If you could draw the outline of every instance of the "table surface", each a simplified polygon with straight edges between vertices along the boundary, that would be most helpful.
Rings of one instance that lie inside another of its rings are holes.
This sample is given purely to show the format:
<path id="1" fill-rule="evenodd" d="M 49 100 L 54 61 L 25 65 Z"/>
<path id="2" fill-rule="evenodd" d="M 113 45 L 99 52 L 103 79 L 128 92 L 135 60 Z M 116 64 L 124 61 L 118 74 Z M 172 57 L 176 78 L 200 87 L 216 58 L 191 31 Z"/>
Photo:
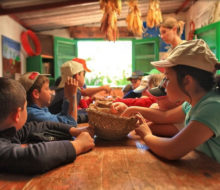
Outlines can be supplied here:
<path id="1" fill-rule="evenodd" d="M 79 155 L 74 162 L 57 168 L 41 175 L 30 176 L 13 174 L 0 173 L 0 190 L 32 189 L 65 190 L 69 189 L 96 190 L 106 190 L 111 189 L 115 190 L 119 189 L 134 190 L 152 189 L 165 190 L 181 189 L 210 190 L 220 190 L 220 164 L 214 161 L 203 154 L 193 151 L 178 161 L 167 161 L 159 158 L 150 152 L 147 146 L 135 136 L 129 136 L 129 137 L 119 141 L 107 141 L 97 138 L 95 139 L 96 147 L 91 151 L 85 154 Z"/>

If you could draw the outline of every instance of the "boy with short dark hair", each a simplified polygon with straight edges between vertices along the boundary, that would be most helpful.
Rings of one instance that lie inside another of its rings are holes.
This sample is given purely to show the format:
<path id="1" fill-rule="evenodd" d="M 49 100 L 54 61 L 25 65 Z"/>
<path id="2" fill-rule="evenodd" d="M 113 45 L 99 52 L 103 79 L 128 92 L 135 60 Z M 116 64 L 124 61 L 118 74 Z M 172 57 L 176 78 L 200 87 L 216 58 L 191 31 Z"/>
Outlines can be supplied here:
<path id="1" fill-rule="evenodd" d="M 77 155 L 87 151 L 94 147 L 94 142 L 88 132 L 89 128 L 76 128 L 66 124 L 51 122 L 30 122 L 25 124 L 27 117 L 27 112 L 26 108 L 27 104 L 25 90 L 20 83 L 12 79 L 0 77 L 0 150 L 0 170 L 17 173 L 29 173 L 33 174 L 45 172 L 58 166 L 74 161 Z M 76 139 L 73 141 L 71 136 L 76 136 Z"/>
<path id="2" fill-rule="evenodd" d="M 27 72 L 21 76 L 19 80 L 25 89 L 27 94 L 28 108 L 27 106 L 28 116 L 27 122 L 32 121 L 39 121 L 37 122 L 46 121 L 51 121 L 64 123 L 69 124 L 76 126 L 78 124 L 76 123 L 77 117 L 77 105 L 76 98 L 72 98 L 76 95 L 78 83 L 74 78 L 70 77 L 69 76 L 65 82 L 64 93 L 64 99 L 61 112 L 57 114 L 52 114 L 48 109 L 49 104 L 50 106 L 52 96 L 52 92 L 49 87 L 49 79 L 44 75 L 39 74 L 41 73 L 35 72 Z"/>

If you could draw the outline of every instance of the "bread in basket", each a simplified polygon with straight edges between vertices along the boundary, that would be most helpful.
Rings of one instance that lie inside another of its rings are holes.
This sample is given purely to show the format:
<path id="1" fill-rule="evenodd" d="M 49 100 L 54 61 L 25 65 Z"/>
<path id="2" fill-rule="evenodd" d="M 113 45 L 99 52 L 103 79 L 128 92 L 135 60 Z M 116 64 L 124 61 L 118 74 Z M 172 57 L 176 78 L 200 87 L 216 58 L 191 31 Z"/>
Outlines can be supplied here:
<path id="1" fill-rule="evenodd" d="M 118 140 L 123 138 L 126 137 L 129 132 L 133 130 L 136 126 L 137 118 L 133 117 L 128 118 L 124 117 L 120 117 L 119 115 L 112 114 L 110 110 L 111 102 L 103 101 L 98 101 L 94 104 L 90 105 L 88 109 L 86 110 L 88 111 L 89 123 L 90 126 L 94 127 L 95 134 L 99 137 L 106 140 Z"/>

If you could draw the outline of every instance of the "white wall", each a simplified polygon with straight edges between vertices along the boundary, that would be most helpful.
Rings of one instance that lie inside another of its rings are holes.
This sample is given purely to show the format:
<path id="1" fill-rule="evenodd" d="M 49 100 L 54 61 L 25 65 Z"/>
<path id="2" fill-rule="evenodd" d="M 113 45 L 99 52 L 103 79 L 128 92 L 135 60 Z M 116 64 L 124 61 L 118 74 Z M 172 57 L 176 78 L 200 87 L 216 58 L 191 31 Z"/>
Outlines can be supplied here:
<path id="1" fill-rule="evenodd" d="M 220 4 L 218 0 L 198 0 L 192 5 L 186 14 L 186 22 L 187 20 L 186 27 L 186 37 L 187 37 L 190 30 L 189 25 L 190 25 L 190 21 L 193 20 L 195 24 L 195 28 L 197 29 L 212 23 L 220 20 L 220 15 L 219 17 L 220 11 Z"/>
<path id="2" fill-rule="evenodd" d="M 20 43 L 20 35 L 23 30 L 26 30 L 21 25 L 8 16 L 0 16 L 0 28 L 1 26 L 0 34 L 0 76 L 4 75 L 3 74 L 2 67 L 2 35 L 3 35 L 11 39 Z M 26 53 L 23 49 L 21 49 L 20 60 L 21 58 L 21 72 L 24 73 L 26 69 L 25 67 L 26 59 L 27 54 Z M 22 48 L 22 44 L 21 47 Z"/>
<path id="3" fill-rule="evenodd" d="M 0 35 L 0 76 L 3 76 L 3 72 L 2 55 L 2 42 L 1 44 L 2 39 L 2 35 L 3 35 L 11 39 L 20 43 L 21 45 L 21 51 L 20 55 L 21 63 L 21 73 L 27 72 L 26 71 L 26 57 L 28 56 L 24 49 L 23 48 L 20 40 L 20 36 L 23 30 L 24 32 L 26 29 L 13 19 L 11 17 L 7 16 L 0 16 L 0 28 L 1 26 Z M 70 36 L 68 30 L 69 29 L 60 29 L 56 30 L 53 30 L 41 32 L 43 34 L 49 34 L 55 36 L 63 37 L 66 38 L 70 38 Z"/>
<path id="4" fill-rule="evenodd" d="M 214 16 L 214 18 L 213 22 L 215 22 L 220 21 L 220 3 L 218 0 L 217 4 Z"/>
<path id="5" fill-rule="evenodd" d="M 45 34 L 55 36 L 67 38 L 71 38 L 70 35 L 69 30 L 67 29 L 58 29 L 54 30 L 51 30 L 47 31 L 39 32 L 39 34 Z"/>

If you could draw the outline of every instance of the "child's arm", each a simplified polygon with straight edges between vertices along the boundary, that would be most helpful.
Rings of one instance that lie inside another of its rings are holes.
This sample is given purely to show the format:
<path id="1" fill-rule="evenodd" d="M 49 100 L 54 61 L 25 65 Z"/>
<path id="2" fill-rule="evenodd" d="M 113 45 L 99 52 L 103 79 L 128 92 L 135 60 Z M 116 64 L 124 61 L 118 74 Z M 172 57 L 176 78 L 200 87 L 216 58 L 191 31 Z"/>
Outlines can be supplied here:
<path id="1" fill-rule="evenodd" d="M 87 132 L 82 132 L 81 134 L 80 132 L 80 136 L 79 134 L 74 141 L 71 141 L 72 144 L 75 149 L 76 153 L 76 155 L 78 155 L 82 153 L 86 152 L 93 148 L 95 146 L 94 141 L 91 137 Z"/>
<path id="2" fill-rule="evenodd" d="M 78 81 L 75 79 L 71 77 L 68 77 L 68 78 L 65 84 L 64 91 L 64 95 L 65 97 L 69 102 L 68 114 L 72 116 L 75 120 L 76 122 L 77 120 L 77 93 Z"/>
<path id="3" fill-rule="evenodd" d="M 45 172 L 61 165 L 69 163 L 74 161 L 77 155 L 88 151 L 94 147 L 94 141 L 88 133 L 84 132 L 79 135 L 76 139 L 75 142 L 66 140 L 58 141 L 45 142 L 30 144 L 25 145 L 27 146 L 22 146 L 21 144 L 13 143 L 6 141 L 0 141 L 1 147 L 0 159 L 5 161 L 0 164 L 1 171 L 7 171 L 19 173 L 36 174 Z"/>
<path id="4" fill-rule="evenodd" d="M 58 122 L 64 123 L 75 126 L 77 125 L 77 123 L 73 117 L 67 113 L 67 109 L 69 108 L 69 102 L 65 100 L 63 103 L 63 107 L 62 110 L 66 110 L 58 114 L 51 114 L 45 107 L 44 111 L 43 109 L 33 108 L 28 107 L 28 122 L 33 121 L 41 122 L 45 121 Z"/>
<path id="5" fill-rule="evenodd" d="M 137 113 L 141 113 L 144 117 L 146 119 L 153 122 L 158 123 L 176 123 L 183 122 L 185 118 L 185 114 L 182 108 L 182 105 L 181 105 L 177 107 L 166 111 L 160 111 L 162 110 L 148 108 L 140 107 L 135 106 L 129 107 L 120 115 L 124 117 L 129 117 L 136 114 Z"/>
<path id="6" fill-rule="evenodd" d="M 70 128 L 69 132 L 71 135 L 71 136 L 75 137 L 79 136 L 82 132 L 88 132 L 92 138 L 94 135 L 94 129 L 92 127 L 88 126 L 89 127 L 81 127 L 77 128 L 73 127 Z"/>
<path id="7" fill-rule="evenodd" d="M 8 171 L 23 173 L 41 173 L 47 171 L 60 165 L 68 163 L 74 161 L 77 155 L 81 153 L 86 152 L 94 147 L 94 141 L 87 131 L 89 130 L 84 129 L 77 129 L 68 125 L 60 123 L 48 122 L 43 122 L 39 123 L 35 122 L 30 122 L 25 125 L 22 129 L 18 131 L 14 139 L 16 139 L 16 144 L 12 143 L 2 142 L 0 140 L 2 152 L 0 154 L 0 159 L 7 160 L 2 167 L 0 163 L 0 168 L 3 168 Z M 22 146 L 22 143 L 27 143 L 31 140 L 30 138 L 32 133 L 39 133 L 49 129 L 65 132 L 71 136 L 72 136 L 71 128 L 75 133 L 77 132 L 76 142 L 67 140 L 37 143 L 31 144 L 27 144 L 27 146 Z"/>
<path id="8" fill-rule="evenodd" d="M 111 92 L 111 88 L 107 85 L 105 85 L 103 86 L 91 88 L 82 89 L 81 92 L 83 96 L 90 96 L 90 97 L 101 91 L 105 91 L 106 93 L 110 93 Z"/>
<path id="9" fill-rule="evenodd" d="M 173 124 L 159 124 L 151 122 L 149 122 L 147 123 L 153 134 L 157 136 L 170 137 L 171 137 L 175 135 L 179 132 L 179 129 Z"/>
<path id="10" fill-rule="evenodd" d="M 29 122 L 25 124 L 21 130 L 17 131 L 16 136 L 16 138 L 20 139 L 21 143 L 22 143 L 31 137 L 33 133 L 43 133 L 45 131 L 50 130 L 55 131 L 59 131 L 70 135 L 70 138 L 72 135 L 70 134 L 70 130 L 71 128 L 75 128 L 74 126 L 57 122 Z"/>
<path id="11" fill-rule="evenodd" d="M 18 136 L 19 134 L 19 139 L 25 138 L 30 135 L 28 134 L 35 133 L 41 133 L 45 131 L 45 130 L 49 130 L 58 131 L 69 134 L 73 137 L 79 136 L 78 135 L 82 132 L 88 132 L 92 137 L 94 132 L 94 131 L 92 127 L 81 127 L 77 128 L 74 126 L 57 122 L 27 122 L 23 127 L 21 131 L 20 129 L 17 133 Z"/>
<path id="12" fill-rule="evenodd" d="M 135 129 L 136 133 L 140 136 L 147 146 L 156 154 L 161 157 L 171 160 L 179 159 L 180 158 L 195 148 L 199 145 L 203 143 L 213 136 L 213 131 L 205 125 L 199 122 L 195 121 L 191 121 L 189 125 L 179 132 L 178 134 L 171 138 L 166 138 L 155 136 L 152 133 L 150 129 L 144 119 L 144 118 L 139 116 L 139 127 Z"/>
<path id="13" fill-rule="evenodd" d="M 42 173 L 61 165 L 75 161 L 76 155 L 76 150 L 70 142 L 66 140 L 64 141 L 42 142 L 43 143 L 27 144 L 26 146 L 22 146 L 22 144 L 4 142 L 0 142 L 1 146 L 1 150 L 0 159 L 5 161 L 0 164 L 1 171 L 6 171 L 20 173 L 24 173 L 33 174 Z"/>

